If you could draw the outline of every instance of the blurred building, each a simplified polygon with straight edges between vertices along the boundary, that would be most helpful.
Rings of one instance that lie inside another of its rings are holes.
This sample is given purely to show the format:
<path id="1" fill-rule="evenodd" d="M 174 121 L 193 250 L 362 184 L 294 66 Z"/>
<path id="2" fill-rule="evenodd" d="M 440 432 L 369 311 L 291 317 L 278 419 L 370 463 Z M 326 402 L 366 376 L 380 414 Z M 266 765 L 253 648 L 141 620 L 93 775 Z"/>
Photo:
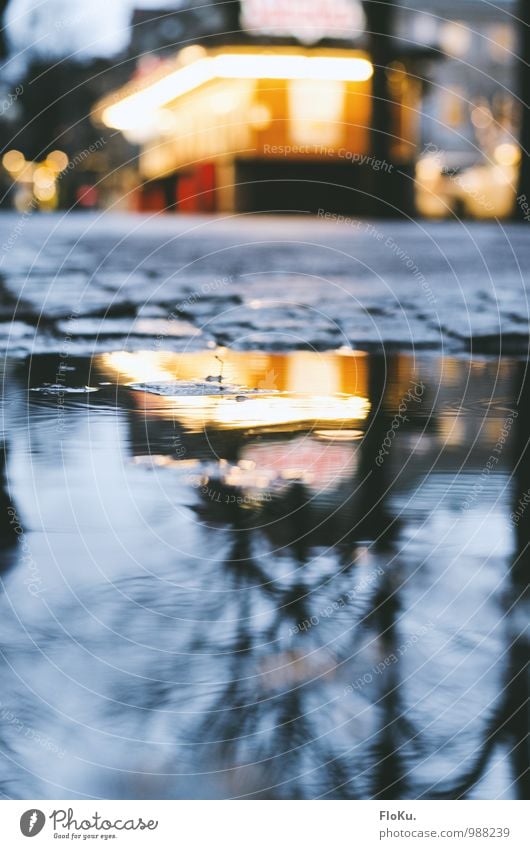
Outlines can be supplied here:
<path id="1" fill-rule="evenodd" d="M 398 37 L 430 46 L 434 50 L 433 57 L 443 55 L 443 61 L 434 60 L 425 66 L 430 84 L 425 93 L 422 108 L 422 135 L 424 140 L 436 143 L 440 147 L 470 152 L 470 143 L 476 142 L 476 126 L 472 119 L 472 109 L 477 101 L 511 99 L 514 89 L 514 68 L 517 36 L 513 18 L 515 0 L 501 0 L 495 4 L 477 0 L 422 0 L 408 0 L 400 3 L 396 29 Z"/>
<path id="2" fill-rule="evenodd" d="M 428 82 L 424 90 L 421 113 L 421 146 L 418 156 L 418 203 L 420 213 L 440 217 L 454 213 L 483 218 L 509 215 L 514 204 L 519 160 L 516 64 L 518 40 L 515 0 L 501 0 L 491 3 L 480 0 L 399 0 L 396 28 L 397 36 L 410 42 L 425 44 L 433 50 L 432 59 L 425 64 L 425 72 Z"/>
<path id="3" fill-rule="evenodd" d="M 101 206 L 139 210 L 218 211 L 282 210 L 381 215 L 392 213 L 414 214 L 413 191 L 419 213 L 436 217 L 467 215 L 483 218 L 509 215 L 514 207 L 520 159 L 518 106 L 516 94 L 517 37 L 514 0 L 422 0 L 329 0 L 230 0 L 187 0 L 181 9 L 163 9 L 138 9 L 131 14 L 129 47 L 117 57 L 76 61 L 34 56 L 20 85 L 0 80 L 0 139 L 5 157 L 0 175 L 4 205 L 25 209 L 82 208 Z M 57 172 L 59 160 L 68 166 Z"/>
<path id="4" fill-rule="evenodd" d="M 95 122 L 120 131 L 140 147 L 139 170 L 143 184 L 138 205 L 145 210 L 174 209 L 185 211 L 315 210 L 370 212 L 381 184 L 389 195 L 405 196 L 395 190 L 403 174 L 412 169 L 417 142 L 420 86 L 410 71 L 416 49 L 403 43 L 400 55 L 391 54 L 387 69 L 373 66 L 363 7 L 359 0 L 307 0 L 303 3 L 290 3 L 285 0 L 244 0 L 240 3 L 211 4 L 212 18 L 202 9 L 169 13 L 149 11 L 135 14 L 132 41 L 138 57 L 137 72 L 127 85 L 115 90 L 97 104 L 94 113 Z M 385 151 L 374 143 L 374 77 L 385 72 L 385 93 L 389 103 L 384 127 Z"/>

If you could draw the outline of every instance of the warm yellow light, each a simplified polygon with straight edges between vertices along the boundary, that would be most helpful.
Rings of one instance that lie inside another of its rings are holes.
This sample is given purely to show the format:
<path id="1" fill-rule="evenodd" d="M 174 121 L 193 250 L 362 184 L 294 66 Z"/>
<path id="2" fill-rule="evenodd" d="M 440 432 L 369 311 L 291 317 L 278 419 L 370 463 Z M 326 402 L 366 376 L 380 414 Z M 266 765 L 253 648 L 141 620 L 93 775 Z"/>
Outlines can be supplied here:
<path id="1" fill-rule="evenodd" d="M 34 185 L 40 189 L 49 189 L 50 187 L 54 187 L 55 179 L 55 175 L 48 167 L 41 165 L 34 170 L 33 177 Z"/>
<path id="2" fill-rule="evenodd" d="M 329 396 L 309 396 L 305 397 L 281 396 L 249 396 L 245 402 L 227 398 L 222 399 L 205 396 L 209 401 L 211 424 L 221 428 L 276 427 L 280 425 L 297 424 L 314 421 L 321 423 L 335 423 L 363 420 L 367 417 L 370 407 L 368 400 L 360 396 L 341 398 Z"/>
<path id="3" fill-rule="evenodd" d="M 239 99 L 236 92 L 224 91 L 217 91 L 211 95 L 210 102 L 212 112 L 218 115 L 227 115 L 235 109 L 236 109 L 239 103 Z"/>
<path id="4" fill-rule="evenodd" d="M 520 150 L 515 144 L 509 143 L 502 143 L 495 148 L 494 155 L 495 159 L 500 165 L 509 166 L 517 164 L 521 157 Z"/>
<path id="5" fill-rule="evenodd" d="M 253 128 L 259 131 L 266 130 L 270 125 L 272 118 L 272 112 L 266 104 L 255 103 L 252 107 L 249 114 L 250 122 Z"/>
<path id="6" fill-rule="evenodd" d="M 486 192 L 488 188 L 488 173 L 486 169 L 480 166 L 479 168 L 469 169 L 463 172 L 459 179 L 459 186 L 466 192 L 478 198 Z"/>
<path id="7" fill-rule="evenodd" d="M 206 57 L 207 55 L 207 50 L 202 45 L 194 44 L 186 47 L 181 50 L 178 55 L 178 59 L 181 65 L 188 65 L 196 62 Z"/>
<path id="8" fill-rule="evenodd" d="M 158 112 L 157 119 L 157 128 L 161 135 L 170 135 L 174 134 L 177 128 L 177 119 L 174 113 L 168 109 L 163 109 Z"/>
<path id="9" fill-rule="evenodd" d="M 102 119 L 107 126 L 122 130 L 129 130 L 145 123 L 156 111 L 177 98 L 215 79 L 262 79 L 360 82 L 369 80 L 373 73 L 373 66 L 367 59 L 359 57 L 319 56 L 310 56 L 299 54 L 264 53 L 223 53 L 205 56 L 192 63 L 180 67 L 140 91 L 125 97 L 119 102 L 109 106 L 103 110 Z"/>
<path id="10" fill-rule="evenodd" d="M 47 157 L 46 162 L 49 167 L 60 173 L 65 170 L 69 163 L 68 156 L 63 151 L 59 150 L 53 150 Z"/>
<path id="11" fill-rule="evenodd" d="M 42 185 L 35 185 L 34 192 L 35 196 L 38 200 L 43 202 L 53 200 L 56 194 L 55 186 L 53 184 L 49 185 L 44 184 Z"/>
<path id="12" fill-rule="evenodd" d="M 306 79 L 294 79 L 289 82 L 288 97 L 291 126 L 290 131 L 293 142 L 302 145 L 327 145 L 331 146 L 339 144 L 343 130 L 341 121 L 344 111 L 345 83 L 337 80 L 321 80 L 317 82 Z"/>
<path id="13" fill-rule="evenodd" d="M 193 430 L 211 427 L 230 429 L 257 427 L 263 429 L 317 422 L 323 428 L 335 430 L 367 418 L 370 408 L 369 400 L 358 391 L 346 393 L 327 391 L 313 378 L 311 382 L 314 394 L 310 394 L 308 388 L 300 392 L 293 391 L 279 392 L 268 391 L 258 392 L 227 387 L 221 392 L 218 384 L 205 382 L 204 377 L 193 381 L 204 390 L 198 393 L 177 390 L 177 373 L 182 374 L 204 374 L 204 367 L 213 362 L 210 354 L 191 361 L 186 370 L 184 361 L 177 367 L 174 355 L 162 355 L 155 351 L 134 353 L 121 351 L 103 355 L 101 361 L 104 369 L 114 372 L 119 383 L 132 384 L 167 384 L 168 394 L 146 393 L 146 403 L 153 414 L 171 415 Z M 175 385 L 175 393 L 171 394 L 171 385 Z M 226 370 L 231 371 L 229 358 Z M 196 362 L 194 370 L 191 362 Z"/>
<path id="14" fill-rule="evenodd" d="M 131 129 L 143 124 L 148 114 L 154 112 L 178 97 L 213 79 L 215 75 L 212 70 L 213 59 L 208 57 L 180 68 L 155 82 L 145 89 L 126 97 L 121 101 L 105 109 L 102 116 L 103 123 L 107 126 L 122 130 Z"/>
<path id="15" fill-rule="evenodd" d="M 2 164 L 6 170 L 12 173 L 19 173 L 24 168 L 26 161 L 24 155 L 19 151 L 14 149 L 5 153 L 2 159 Z"/>
<path id="16" fill-rule="evenodd" d="M 191 430 L 200 430 L 204 428 L 235 429 L 257 428 L 274 430 L 281 427 L 316 423 L 322 427 L 330 425 L 337 427 L 365 420 L 370 410 L 369 400 L 362 396 L 337 397 L 333 396 L 311 396 L 252 394 L 242 396 L 217 394 L 148 396 L 152 414 L 158 413 L 164 416 L 170 414 Z"/>
<path id="17" fill-rule="evenodd" d="M 435 179 L 440 175 L 441 167 L 439 158 L 436 156 L 427 156 L 417 162 L 416 167 L 416 175 L 419 180 L 428 181 Z"/>
<path id="18" fill-rule="evenodd" d="M 141 383 L 154 382 L 167 382 L 175 379 L 174 372 L 168 368 L 164 367 L 163 360 L 157 352 L 144 352 L 140 354 L 121 351 L 104 355 L 103 360 L 104 364 L 116 372 L 120 377 Z"/>
<path id="19" fill-rule="evenodd" d="M 317 430 L 312 433 L 314 437 L 325 441 L 340 442 L 350 442 L 362 439 L 364 431 L 344 428 L 345 429 L 335 429 Z"/>
<path id="20" fill-rule="evenodd" d="M 272 54 L 222 54 L 215 57 L 216 75 L 220 77 L 233 78 L 292 79 L 348 81 L 356 82 L 369 80 L 373 73 L 373 66 L 367 59 L 356 57 L 343 57 Z"/>
<path id="21" fill-rule="evenodd" d="M 492 175 L 494 183 L 501 186 L 505 186 L 509 185 L 513 183 L 513 175 L 510 168 L 505 166 L 495 166 L 492 170 Z"/>
<path id="22" fill-rule="evenodd" d="M 440 27 L 439 38 L 442 49 L 449 55 L 458 57 L 463 56 L 469 51 L 471 40 L 471 30 L 465 23 L 461 23 L 457 21 L 448 21 Z"/>

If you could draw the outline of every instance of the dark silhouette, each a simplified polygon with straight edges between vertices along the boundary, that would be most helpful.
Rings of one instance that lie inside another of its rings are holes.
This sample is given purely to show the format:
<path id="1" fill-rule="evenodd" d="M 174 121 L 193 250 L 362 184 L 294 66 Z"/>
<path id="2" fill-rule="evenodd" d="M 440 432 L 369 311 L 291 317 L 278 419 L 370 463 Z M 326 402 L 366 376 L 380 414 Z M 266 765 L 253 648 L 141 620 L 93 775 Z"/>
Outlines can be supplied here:
<path id="1" fill-rule="evenodd" d="M 10 0 L 0 0 L 0 59 L 5 59 L 8 53 L 7 46 L 7 42 L 5 26 L 5 13 L 9 4 Z"/>
<path id="2" fill-rule="evenodd" d="M 15 528 L 18 524 L 18 520 L 9 495 L 6 475 L 7 455 L 7 451 L 5 441 L 0 444 L 0 573 L 4 572 L 13 565 L 14 555 L 14 547 L 17 541 L 17 536 Z"/>
<path id="3" fill-rule="evenodd" d="M 519 39 L 517 68 L 518 76 L 518 94 L 521 100 L 521 121 L 520 140 L 522 157 L 519 177 L 518 196 L 525 195 L 528 203 L 530 196 L 530 112 L 529 108 L 530 102 L 530 3 L 526 0 L 519 0 L 517 12 L 519 23 Z M 519 208 L 515 206 L 515 217 L 520 217 Z"/>

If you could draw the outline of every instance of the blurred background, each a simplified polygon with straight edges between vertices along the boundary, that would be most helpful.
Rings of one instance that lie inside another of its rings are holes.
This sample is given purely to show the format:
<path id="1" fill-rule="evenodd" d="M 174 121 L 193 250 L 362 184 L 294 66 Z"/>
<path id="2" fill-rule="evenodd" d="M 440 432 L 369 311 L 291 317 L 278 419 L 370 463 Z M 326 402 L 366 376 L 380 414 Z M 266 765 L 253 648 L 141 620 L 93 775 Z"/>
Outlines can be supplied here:
<path id="1" fill-rule="evenodd" d="M 1 207 L 20 211 L 107 208 L 129 211 L 207 212 L 304 211 L 362 215 L 495 218 L 513 216 L 517 196 L 528 194 L 526 168 L 520 166 L 527 131 L 520 104 L 525 98 L 528 4 L 522 0 L 425 0 L 389 1 L 247 0 L 211 3 L 168 0 L 94 0 L 89 4 L 59 0 L 5 0 L 1 5 L 0 137 L 2 146 Z"/>
<path id="2" fill-rule="evenodd" d="M 530 580 L 530 337 L 528 136 L 530 0 L 255 0 L 172 3 L 167 0 L 11 0 L 1 3 L 0 144 L 0 347 L 3 351 L 0 456 L 0 793 L 7 798 L 530 798 Z"/>

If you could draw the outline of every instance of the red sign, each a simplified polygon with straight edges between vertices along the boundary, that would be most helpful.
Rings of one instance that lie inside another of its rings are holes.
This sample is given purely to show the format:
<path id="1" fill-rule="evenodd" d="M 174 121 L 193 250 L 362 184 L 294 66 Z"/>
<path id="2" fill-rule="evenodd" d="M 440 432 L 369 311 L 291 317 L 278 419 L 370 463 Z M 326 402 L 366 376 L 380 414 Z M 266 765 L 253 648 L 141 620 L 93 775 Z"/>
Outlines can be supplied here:
<path id="1" fill-rule="evenodd" d="M 314 43 L 324 38 L 352 39 L 360 34 L 364 27 L 364 15 L 360 0 L 241 0 L 241 26 L 251 33 L 281 36 L 293 36 L 302 42 Z"/>

